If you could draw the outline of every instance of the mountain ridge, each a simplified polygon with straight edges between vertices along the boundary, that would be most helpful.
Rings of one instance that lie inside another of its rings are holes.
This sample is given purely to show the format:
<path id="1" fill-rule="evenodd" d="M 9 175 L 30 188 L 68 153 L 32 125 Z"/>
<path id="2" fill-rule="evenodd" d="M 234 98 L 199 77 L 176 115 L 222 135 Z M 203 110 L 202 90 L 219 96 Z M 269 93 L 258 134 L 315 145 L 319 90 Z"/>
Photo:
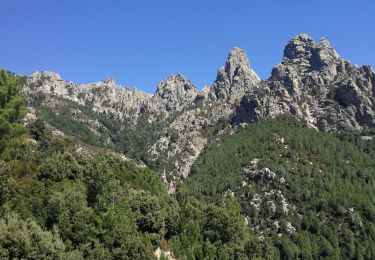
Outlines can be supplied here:
<path id="1" fill-rule="evenodd" d="M 218 137 L 223 129 L 233 129 L 245 123 L 256 122 L 263 118 L 286 114 L 307 122 L 310 127 L 325 132 L 345 130 L 360 130 L 375 127 L 375 74 L 370 66 L 355 66 L 339 56 L 326 39 L 316 42 L 307 34 L 301 34 L 294 37 L 286 44 L 281 62 L 272 69 L 271 76 L 262 81 L 252 68 L 244 51 L 236 46 L 231 50 L 223 67 L 219 68 L 216 78 L 211 85 L 200 90 L 195 87 L 193 83 L 180 73 L 171 75 L 158 84 L 154 94 L 146 93 L 137 89 L 118 86 L 112 78 L 97 83 L 79 84 L 62 80 L 58 74 L 47 72 L 34 73 L 30 76 L 22 76 L 21 81 L 30 106 L 36 108 L 36 114 L 47 107 L 59 115 L 59 107 L 63 107 L 73 118 L 88 126 L 91 131 L 107 138 L 101 144 L 114 146 L 122 154 L 132 150 L 126 140 L 120 139 L 119 135 L 126 136 L 130 133 L 140 139 L 136 145 L 139 152 L 136 158 L 162 172 L 166 172 L 171 183 L 175 183 L 176 178 L 187 177 L 191 167 L 210 139 Z M 78 108 L 73 116 L 70 110 L 72 104 Z M 147 136 L 146 129 L 152 129 L 152 136 Z M 85 121 L 78 118 L 81 113 Z"/>
<path id="2" fill-rule="evenodd" d="M 213 82 L 220 81 L 225 73 L 225 70 L 230 70 L 230 66 L 234 66 L 231 60 L 234 56 L 243 55 L 243 57 L 239 58 L 239 64 L 250 68 L 250 73 L 260 81 L 266 81 L 275 76 L 275 71 L 280 64 L 287 58 L 290 60 L 294 59 L 298 59 L 298 57 L 292 55 L 297 55 L 294 51 L 302 46 L 293 46 L 297 42 L 305 41 L 322 49 L 328 51 L 337 59 L 341 58 L 337 53 L 335 49 L 331 47 L 330 41 L 323 37 L 316 43 L 308 34 L 302 33 L 292 38 L 287 44 L 284 49 L 284 54 L 280 63 L 271 68 L 271 74 L 268 78 L 262 79 L 258 76 L 251 66 L 244 50 L 239 47 L 233 47 L 230 51 L 224 66 L 218 69 L 218 72 L 216 78 Z M 56 72 L 45 70 L 38 71 L 38 70 L 29 75 L 18 74 L 22 77 L 29 77 L 37 79 L 47 79 L 59 81 L 71 82 L 78 86 L 94 85 L 99 84 L 107 84 L 123 88 L 140 92 L 144 94 L 151 95 L 157 94 L 158 88 L 163 82 L 167 82 L 172 78 L 181 77 L 190 82 L 198 92 L 210 86 L 205 86 L 200 89 L 195 86 L 184 74 L 179 72 L 170 74 L 163 80 L 162 80 L 157 84 L 153 93 L 142 90 L 136 86 L 132 87 L 116 83 L 115 78 L 111 77 L 108 77 L 101 81 L 82 83 L 75 83 L 70 80 L 63 80 L 61 76 Z M 369 65 L 365 64 L 361 65 L 353 64 L 354 67 L 364 67 L 369 73 L 373 72 L 373 68 Z M 229 78 L 227 74 L 227 76 L 228 80 L 234 80 Z M 351 61 L 345 60 L 343 61 L 351 63 L 349 62 Z M 293 47 L 297 49 L 292 51 Z"/>

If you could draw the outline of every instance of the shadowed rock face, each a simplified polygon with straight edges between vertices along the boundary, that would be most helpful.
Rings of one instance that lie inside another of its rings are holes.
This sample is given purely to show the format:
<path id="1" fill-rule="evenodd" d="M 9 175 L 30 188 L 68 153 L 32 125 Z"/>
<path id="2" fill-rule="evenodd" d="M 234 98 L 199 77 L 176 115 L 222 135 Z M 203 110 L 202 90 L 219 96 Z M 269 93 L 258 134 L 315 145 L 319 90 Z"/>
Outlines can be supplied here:
<path id="1" fill-rule="evenodd" d="M 301 34 L 291 39 L 285 47 L 284 52 L 284 58 L 287 59 L 292 60 L 303 59 L 307 57 L 311 56 L 312 50 L 315 46 L 314 40 L 309 36 L 305 34 Z"/>
<path id="2" fill-rule="evenodd" d="M 23 90 L 32 105 L 42 93 L 44 98 L 42 105 L 53 107 L 65 100 L 85 106 L 95 113 L 110 116 L 114 120 L 125 123 L 129 127 L 136 129 L 141 119 L 151 125 L 158 125 L 157 132 L 158 138 L 146 147 L 148 155 L 155 160 L 161 159 L 173 163 L 173 169 L 169 172 L 171 176 L 187 176 L 193 163 L 206 145 L 207 141 L 215 135 L 214 129 L 223 122 L 245 123 L 257 121 L 265 117 L 271 117 L 282 114 L 288 114 L 304 120 L 312 127 L 324 131 L 335 131 L 341 129 L 361 130 L 375 125 L 375 115 L 374 111 L 375 75 L 370 66 L 358 67 L 341 58 L 325 39 L 316 42 L 304 33 L 291 39 L 285 47 L 282 61 L 273 69 L 269 79 L 262 81 L 252 69 L 244 51 L 236 47 L 231 50 L 223 67 L 218 70 L 216 79 L 211 86 L 198 91 L 193 84 L 181 74 L 173 75 L 158 84 L 156 94 L 150 94 L 134 89 L 118 86 L 111 77 L 101 82 L 78 85 L 72 82 L 62 80 L 58 74 L 49 72 L 37 72 L 29 76 L 22 76 Z"/>

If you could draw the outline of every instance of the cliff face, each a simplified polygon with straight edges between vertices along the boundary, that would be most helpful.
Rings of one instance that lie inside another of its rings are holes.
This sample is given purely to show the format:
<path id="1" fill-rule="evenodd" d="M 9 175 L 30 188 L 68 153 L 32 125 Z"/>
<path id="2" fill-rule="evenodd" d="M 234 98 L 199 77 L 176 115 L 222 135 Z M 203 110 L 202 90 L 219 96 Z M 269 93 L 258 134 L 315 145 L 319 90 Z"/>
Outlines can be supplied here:
<path id="1" fill-rule="evenodd" d="M 238 48 L 232 49 L 223 67 L 219 69 L 216 79 L 211 86 L 198 91 L 193 84 L 181 74 L 173 75 L 158 84 L 156 94 L 149 94 L 138 90 L 119 86 L 110 78 L 98 83 L 84 84 L 79 85 L 69 81 L 65 81 L 57 74 L 49 72 L 36 72 L 29 76 L 22 76 L 23 90 L 27 97 L 32 111 L 37 112 L 46 107 L 58 113 L 58 108 L 64 106 L 68 109 L 73 105 L 85 109 L 70 111 L 73 120 L 79 120 L 89 126 L 91 130 L 99 135 L 105 133 L 107 138 L 103 145 L 116 145 L 118 141 L 118 131 L 133 131 L 138 138 L 146 140 L 140 148 L 144 153 L 140 159 L 155 163 L 157 169 L 165 172 L 170 181 L 177 176 L 187 177 L 191 166 L 205 146 L 208 140 L 218 132 L 218 127 L 231 127 L 230 122 L 237 124 L 257 121 L 265 117 L 273 117 L 280 114 L 288 114 L 307 121 L 308 125 L 322 131 L 334 131 L 342 129 L 361 130 L 375 125 L 374 96 L 375 74 L 369 66 L 356 66 L 341 58 L 324 38 L 316 43 L 307 35 L 298 35 L 289 41 L 284 50 L 284 56 L 280 64 L 273 68 L 271 77 L 263 82 L 252 69 L 244 51 Z M 116 131 L 109 127 L 108 120 L 120 126 Z M 85 120 L 76 115 L 85 111 Z M 105 118 L 107 123 L 103 123 L 99 118 Z"/>
<path id="2" fill-rule="evenodd" d="M 323 39 L 316 43 L 308 35 L 299 35 L 289 41 L 284 50 L 284 56 L 280 64 L 273 69 L 271 77 L 260 85 L 259 90 L 246 94 L 237 110 L 235 122 L 247 122 L 256 121 L 264 117 L 282 114 L 289 114 L 307 121 L 309 125 L 322 131 L 334 131 L 342 129 L 355 130 L 360 130 L 367 127 L 374 127 L 375 120 L 374 107 L 374 100 L 375 74 L 369 66 L 356 66 L 341 58 L 331 46 L 327 40 Z"/>

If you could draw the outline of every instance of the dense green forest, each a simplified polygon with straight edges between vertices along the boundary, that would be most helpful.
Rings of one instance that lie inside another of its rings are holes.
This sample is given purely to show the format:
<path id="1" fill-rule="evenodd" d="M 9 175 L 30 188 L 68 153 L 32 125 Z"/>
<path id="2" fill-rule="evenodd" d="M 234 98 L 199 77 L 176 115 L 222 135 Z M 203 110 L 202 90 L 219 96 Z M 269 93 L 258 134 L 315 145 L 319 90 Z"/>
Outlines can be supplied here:
<path id="1" fill-rule="evenodd" d="M 375 253 L 375 146 L 374 141 L 362 141 L 361 136 L 354 133 L 339 133 L 335 136 L 331 134 L 321 133 L 306 127 L 303 123 L 287 117 L 282 117 L 251 124 L 232 135 L 224 136 L 222 141 L 212 143 L 194 166 L 191 175 L 182 186 L 186 191 L 197 198 L 210 203 L 220 203 L 224 194 L 229 192 L 239 199 L 242 214 L 246 215 L 251 229 L 268 244 L 277 248 L 282 259 L 316 259 L 320 258 L 339 259 L 375 259 Z"/>
<path id="2" fill-rule="evenodd" d="M 223 135 L 217 140 L 211 142 L 194 166 L 190 177 L 178 184 L 176 194 L 169 194 L 158 173 L 146 168 L 142 168 L 101 147 L 106 136 L 93 134 L 84 124 L 71 121 L 67 113 L 61 110 L 58 118 L 47 109 L 41 111 L 41 118 L 26 122 L 24 100 L 20 94 L 17 77 L 5 71 L 0 72 L 0 259 L 155 259 L 154 251 L 159 247 L 164 251 L 170 251 L 178 259 L 375 259 L 375 253 L 375 142 L 363 141 L 359 135 L 352 133 L 340 133 L 335 136 L 309 129 L 301 122 L 285 117 L 262 121 Z M 127 152 L 143 159 L 142 143 L 152 141 L 152 134 L 145 140 L 137 139 L 136 132 L 126 132 L 103 117 L 101 123 L 117 131 L 112 141 L 124 150 L 135 147 Z M 48 118 L 50 124 L 58 124 L 73 136 L 55 137 L 43 118 Z M 81 153 L 77 150 L 75 137 L 97 147 L 89 153 Z M 144 133 L 153 130 L 143 126 Z"/>

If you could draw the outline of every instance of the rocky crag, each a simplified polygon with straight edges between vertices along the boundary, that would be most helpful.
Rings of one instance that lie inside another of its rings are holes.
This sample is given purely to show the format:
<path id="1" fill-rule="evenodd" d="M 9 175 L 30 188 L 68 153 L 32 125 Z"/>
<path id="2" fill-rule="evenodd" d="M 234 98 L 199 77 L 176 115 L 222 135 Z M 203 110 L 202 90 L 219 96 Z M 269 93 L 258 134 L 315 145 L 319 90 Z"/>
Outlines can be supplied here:
<path id="1" fill-rule="evenodd" d="M 289 114 L 305 120 L 312 127 L 324 131 L 334 131 L 343 129 L 350 130 L 360 130 L 370 127 L 374 127 L 375 121 L 374 107 L 375 75 L 370 66 L 354 66 L 339 56 L 325 38 L 316 43 L 308 35 L 298 35 L 289 41 L 284 51 L 284 56 L 280 64 L 273 69 L 270 78 L 260 84 L 257 90 L 246 94 L 242 100 L 235 117 L 236 123 L 256 121 L 264 117 L 273 117 L 279 114 Z"/>
<path id="2" fill-rule="evenodd" d="M 375 127 L 374 99 L 375 87 L 375 74 L 369 66 L 356 66 L 340 57 L 325 38 L 316 43 L 310 36 L 302 34 L 291 39 L 285 47 L 284 56 L 280 64 L 273 68 L 271 76 L 266 80 L 261 80 L 251 67 L 244 51 L 239 48 L 232 49 L 224 66 L 219 69 L 216 79 L 211 86 L 198 90 L 190 81 L 180 74 L 170 76 L 159 84 L 155 94 L 150 94 L 117 85 L 112 78 L 96 83 L 78 85 L 72 82 L 63 80 L 58 74 L 50 72 L 36 72 L 29 76 L 22 76 L 23 90 L 28 99 L 30 110 L 37 114 L 44 106 L 58 114 L 58 109 L 62 104 L 69 108 L 71 118 L 87 125 L 92 132 L 98 135 L 105 133 L 106 138 L 102 145 L 116 145 L 118 138 L 116 131 L 132 131 L 146 136 L 145 141 L 140 148 L 144 154 L 137 159 L 144 161 L 158 170 L 165 173 L 165 178 L 170 184 L 178 176 L 187 177 L 191 166 L 204 148 L 209 139 L 220 133 L 220 129 L 234 127 L 239 124 L 254 122 L 266 117 L 272 117 L 282 114 L 289 114 L 307 122 L 309 126 L 321 131 L 358 130 Z M 115 131 L 108 125 L 108 120 L 117 124 L 119 129 Z M 149 138 L 143 129 L 152 129 Z"/>

